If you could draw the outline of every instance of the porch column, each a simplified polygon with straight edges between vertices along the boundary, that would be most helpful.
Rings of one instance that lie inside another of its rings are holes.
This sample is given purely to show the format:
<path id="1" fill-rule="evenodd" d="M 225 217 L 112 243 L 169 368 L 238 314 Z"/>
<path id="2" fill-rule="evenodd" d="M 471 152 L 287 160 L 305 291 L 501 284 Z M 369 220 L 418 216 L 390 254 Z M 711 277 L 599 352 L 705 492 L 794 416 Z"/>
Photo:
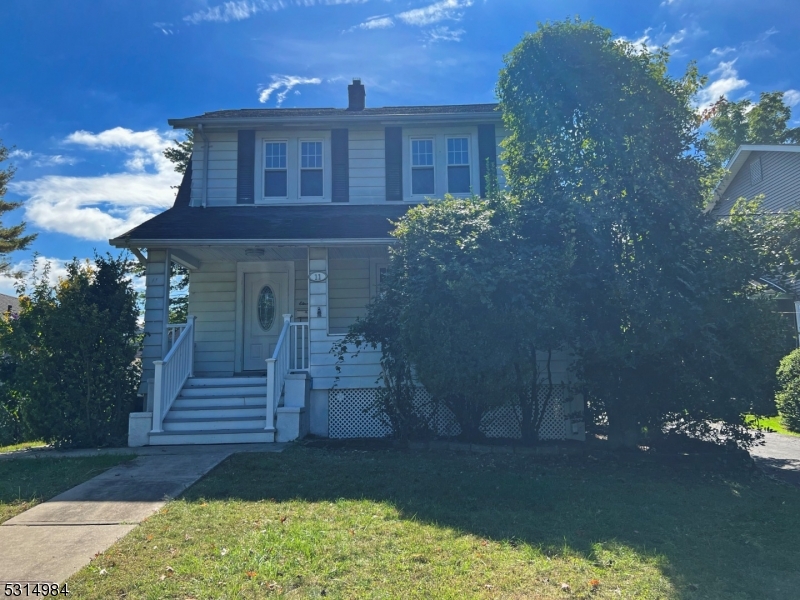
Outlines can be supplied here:
<path id="1" fill-rule="evenodd" d="M 154 361 L 162 359 L 164 355 L 165 329 L 168 318 L 168 300 L 169 288 L 168 277 L 169 251 L 164 249 L 147 249 L 145 305 L 144 309 L 144 336 L 142 354 L 142 382 L 139 389 L 140 393 L 148 395 L 146 410 L 152 410 L 152 398 L 148 391 L 148 380 L 154 378 Z"/>

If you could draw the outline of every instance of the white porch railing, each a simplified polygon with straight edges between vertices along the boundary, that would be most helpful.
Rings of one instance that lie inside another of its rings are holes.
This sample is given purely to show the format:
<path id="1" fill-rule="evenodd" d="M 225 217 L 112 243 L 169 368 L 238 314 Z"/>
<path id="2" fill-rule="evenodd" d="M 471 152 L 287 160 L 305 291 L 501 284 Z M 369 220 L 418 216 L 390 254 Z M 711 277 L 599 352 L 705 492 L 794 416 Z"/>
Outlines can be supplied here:
<path id="1" fill-rule="evenodd" d="M 305 322 L 294 322 L 290 324 L 290 340 L 291 344 L 290 361 L 289 369 L 292 371 L 307 371 L 309 368 L 309 354 L 310 350 L 309 337 L 309 323 Z"/>
<path id="2" fill-rule="evenodd" d="M 267 379 L 266 428 L 270 430 L 274 428 L 276 413 L 279 401 L 284 389 L 285 377 L 289 371 L 300 370 L 308 370 L 309 364 L 309 348 L 308 323 L 291 323 L 291 314 L 283 314 L 284 323 L 272 357 L 266 360 L 267 366 Z"/>
<path id="3" fill-rule="evenodd" d="M 154 362 L 155 370 L 152 432 L 157 433 L 161 432 L 164 419 L 187 379 L 193 375 L 194 351 L 194 332 L 195 316 L 189 316 L 178 337 L 174 341 L 163 360 Z"/>
<path id="4" fill-rule="evenodd" d="M 181 334 L 186 327 L 188 323 L 175 323 L 171 324 L 168 324 L 166 328 L 166 350 L 169 351 Z"/>

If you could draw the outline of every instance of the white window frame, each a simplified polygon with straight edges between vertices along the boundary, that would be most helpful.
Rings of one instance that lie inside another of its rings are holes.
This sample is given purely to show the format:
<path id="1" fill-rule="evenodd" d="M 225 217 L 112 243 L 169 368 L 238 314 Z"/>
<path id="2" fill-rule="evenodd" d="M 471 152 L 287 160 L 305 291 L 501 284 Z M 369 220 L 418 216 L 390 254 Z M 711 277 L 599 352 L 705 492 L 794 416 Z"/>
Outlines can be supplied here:
<path id="1" fill-rule="evenodd" d="M 326 150 L 325 139 L 315 137 L 311 138 L 303 137 L 298 137 L 297 148 L 298 157 L 297 160 L 297 195 L 300 200 L 313 200 L 320 201 L 326 196 L 325 192 L 326 186 L 326 172 L 330 171 L 325 169 L 326 162 L 326 158 L 329 153 Z M 302 170 L 322 170 L 322 175 L 323 191 L 322 196 L 301 196 L 302 184 Z M 312 142 L 321 143 L 322 151 L 322 165 L 321 169 L 302 168 L 302 143 Z"/>
<path id="2" fill-rule="evenodd" d="M 262 170 L 261 175 L 261 188 L 260 193 L 263 198 L 271 201 L 280 200 L 286 200 L 289 196 L 289 171 L 290 173 L 289 165 L 290 161 L 289 156 L 289 144 L 288 139 L 268 139 L 261 141 L 262 154 L 261 159 Z M 264 174 L 267 170 L 276 171 L 285 170 L 286 174 L 286 179 L 287 195 L 283 196 L 266 196 L 264 188 Z M 286 165 L 285 169 L 281 169 L 267 168 L 266 163 L 266 150 L 265 146 L 269 143 L 282 143 L 286 144 Z"/>
<path id="3" fill-rule="evenodd" d="M 331 178 L 332 169 L 330 143 L 330 130 L 316 130 L 312 131 L 302 131 L 292 134 L 285 131 L 256 131 L 256 164 L 261 166 L 254 171 L 256 193 L 255 204 L 261 205 L 281 204 L 285 205 L 308 204 L 327 204 L 331 202 L 332 183 Z M 323 162 L 323 196 L 300 197 L 300 183 L 301 141 L 309 141 L 322 142 Z M 287 197 L 264 197 L 265 144 L 269 142 L 287 142 Z"/>
<path id="4" fill-rule="evenodd" d="M 424 202 L 426 197 L 442 198 L 447 192 L 448 185 L 447 174 L 447 161 L 446 138 L 468 138 L 470 156 L 469 160 L 471 189 L 475 191 L 480 189 L 480 171 L 477 167 L 479 154 L 477 129 L 477 125 L 444 125 L 437 127 L 413 127 L 403 128 L 403 200 L 412 203 L 419 203 Z M 412 194 L 412 146 L 411 141 L 420 139 L 434 139 L 434 194 Z M 469 193 L 452 194 L 457 197 L 468 197 Z"/>
<path id="5" fill-rule="evenodd" d="M 416 198 L 423 199 L 430 196 L 436 196 L 437 192 L 437 187 L 436 183 L 437 177 L 437 148 L 435 136 L 410 136 L 408 146 L 408 163 L 410 171 L 410 180 L 409 195 Z M 413 194 L 413 173 L 415 169 L 423 169 L 431 168 L 433 171 L 433 178 L 434 188 L 431 193 Z M 430 141 L 432 148 L 432 165 L 428 166 L 415 166 L 413 163 L 413 141 Z"/>
<path id="6" fill-rule="evenodd" d="M 445 136 L 444 154 L 445 170 L 445 179 L 446 183 L 445 192 L 457 197 L 467 197 L 474 191 L 473 176 L 474 168 L 472 136 L 468 134 L 449 134 Z M 449 166 L 467 166 L 469 170 L 470 191 L 466 192 L 459 192 L 455 193 L 449 191 Z M 466 164 L 450 165 L 449 160 L 447 142 L 451 139 L 467 139 L 467 144 L 468 160 Z"/>

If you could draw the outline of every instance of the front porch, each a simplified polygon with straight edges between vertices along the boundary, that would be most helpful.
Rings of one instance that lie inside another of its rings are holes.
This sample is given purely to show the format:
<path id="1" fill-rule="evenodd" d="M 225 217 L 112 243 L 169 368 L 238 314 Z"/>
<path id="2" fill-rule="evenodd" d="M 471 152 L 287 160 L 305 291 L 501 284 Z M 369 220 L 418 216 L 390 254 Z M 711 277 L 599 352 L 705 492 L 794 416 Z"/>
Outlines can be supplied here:
<path id="1" fill-rule="evenodd" d="M 330 247 L 268 246 L 203 246 L 148 249 L 145 310 L 145 340 L 143 346 L 143 411 L 131 415 L 130 445 L 291 441 L 310 433 L 329 436 L 328 409 L 330 389 L 376 388 L 380 371 L 379 352 L 367 351 L 338 370 L 331 348 L 346 332 L 349 324 L 362 315 L 378 287 L 378 279 L 389 258 L 386 246 L 366 245 L 345 245 Z M 189 269 L 188 323 L 168 323 L 170 269 L 173 261 Z"/>

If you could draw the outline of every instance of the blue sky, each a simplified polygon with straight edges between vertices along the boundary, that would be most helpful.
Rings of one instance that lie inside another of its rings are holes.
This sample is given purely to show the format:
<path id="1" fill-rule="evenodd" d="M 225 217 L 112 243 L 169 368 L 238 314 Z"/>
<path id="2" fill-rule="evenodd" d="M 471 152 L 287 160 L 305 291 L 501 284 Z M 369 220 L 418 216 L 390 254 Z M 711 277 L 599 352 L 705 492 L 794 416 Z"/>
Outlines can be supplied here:
<path id="1" fill-rule="evenodd" d="M 0 140 L 14 148 L 12 162 L 18 168 L 8 198 L 23 201 L 23 207 L 7 217 L 8 224 L 24 219 L 39 236 L 31 249 L 54 261 L 57 276 L 64 260 L 110 250 L 106 240 L 170 206 L 179 177 L 160 153 L 175 135 L 165 121 L 223 108 L 317 106 L 343 107 L 346 103 L 346 84 L 359 76 L 366 85 L 368 106 L 491 102 L 504 55 L 539 22 L 579 15 L 611 29 L 615 36 L 651 46 L 670 45 L 673 74 L 679 75 L 693 59 L 710 82 L 696 100 L 700 106 L 724 94 L 730 98 L 757 97 L 760 91 L 783 90 L 800 118 L 800 3 L 795 0 L 440 0 L 69 0 L 6 0 L 0 4 Z M 14 265 L 29 266 L 32 250 L 12 255 Z M 0 279 L 0 291 L 11 291 L 11 283 Z"/>

